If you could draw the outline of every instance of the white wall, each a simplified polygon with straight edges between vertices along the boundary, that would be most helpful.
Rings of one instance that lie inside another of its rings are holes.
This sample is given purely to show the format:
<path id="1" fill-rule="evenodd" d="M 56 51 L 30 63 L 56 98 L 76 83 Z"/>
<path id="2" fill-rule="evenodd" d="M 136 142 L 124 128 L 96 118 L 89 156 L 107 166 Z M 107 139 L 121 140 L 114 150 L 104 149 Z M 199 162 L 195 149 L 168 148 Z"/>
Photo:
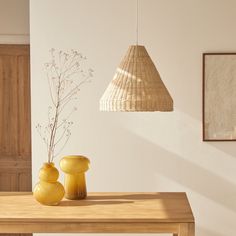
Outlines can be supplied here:
<path id="1" fill-rule="evenodd" d="M 107 113 L 99 112 L 99 100 L 109 82 L 112 78 L 116 67 L 127 48 L 135 39 L 135 0 L 40 0 L 31 0 L 31 20 L 32 92 L 33 175 L 33 182 L 36 184 L 38 171 L 42 163 L 46 161 L 46 153 L 43 145 L 34 127 L 36 123 L 45 120 L 49 101 L 48 89 L 42 64 L 49 59 L 48 50 L 52 47 L 60 49 L 78 49 L 88 57 L 88 61 L 95 71 L 95 77 L 93 82 L 82 89 L 79 102 L 79 111 L 74 116 L 75 124 L 73 130 L 73 135 L 62 155 L 77 153 L 87 155 L 91 160 L 92 165 L 87 177 L 89 191 L 186 191 L 190 200 L 196 220 L 197 231 L 196 235 L 207 236 L 231 236 L 236 234 L 236 150 L 234 142 L 202 142 L 201 118 L 202 100 L 202 71 L 201 60 L 203 52 L 236 52 L 236 13 L 236 0 L 140 0 L 141 11 L 140 20 L 140 40 L 146 47 L 157 66 L 166 85 L 174 98 L 175 106 L 175 113 Z"/>
<path id="2" fill-rule="evenodd" d="M 29 0 L 0 0 L 0 44 L 28 44 L 29 42 Z"/>

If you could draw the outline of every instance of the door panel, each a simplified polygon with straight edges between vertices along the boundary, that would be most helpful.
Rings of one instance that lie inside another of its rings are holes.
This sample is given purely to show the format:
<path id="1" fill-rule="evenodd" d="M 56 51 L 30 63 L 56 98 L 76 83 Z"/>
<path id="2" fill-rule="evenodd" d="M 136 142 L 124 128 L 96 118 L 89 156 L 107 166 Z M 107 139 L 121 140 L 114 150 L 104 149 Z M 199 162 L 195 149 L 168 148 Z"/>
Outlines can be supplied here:
<path id="1" fill-rule="evenodd" d="M 30 56 L 29 45 L 0 45 L 0 191 L 32 191 L 31 159 L 31 138 L 30 115 Z M 7 236 L 8 234 L 3 234 Z"/>

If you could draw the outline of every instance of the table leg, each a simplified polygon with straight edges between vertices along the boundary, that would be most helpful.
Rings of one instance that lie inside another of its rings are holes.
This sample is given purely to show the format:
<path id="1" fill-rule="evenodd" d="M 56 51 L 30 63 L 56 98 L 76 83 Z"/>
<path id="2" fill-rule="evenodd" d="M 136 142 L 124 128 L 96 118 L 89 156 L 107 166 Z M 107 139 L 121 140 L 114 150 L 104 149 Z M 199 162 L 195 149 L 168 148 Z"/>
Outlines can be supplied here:
<path id="1" fill-rule="evenodd" d="M 179 231 L 178 236 L 195 236 L 195 224 L 193 223 L 181 223 L 179 229 Z M 174 236 L 177 236 L 175 233 Z"/>

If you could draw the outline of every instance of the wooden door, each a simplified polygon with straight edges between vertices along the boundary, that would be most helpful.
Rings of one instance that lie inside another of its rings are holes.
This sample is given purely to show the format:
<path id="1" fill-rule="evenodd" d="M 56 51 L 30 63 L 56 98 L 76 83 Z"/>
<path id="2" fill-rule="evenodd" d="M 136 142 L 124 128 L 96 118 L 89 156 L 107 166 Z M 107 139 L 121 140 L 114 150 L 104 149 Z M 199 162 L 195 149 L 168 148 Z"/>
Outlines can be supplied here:
<path id="1" fill-rule="evenodd" d="M 29 45 L 0 45 L 0 191 L 31 191 L 32 187 L 31 160 L 31 142 L 30 107 L 30 54 Z"/>

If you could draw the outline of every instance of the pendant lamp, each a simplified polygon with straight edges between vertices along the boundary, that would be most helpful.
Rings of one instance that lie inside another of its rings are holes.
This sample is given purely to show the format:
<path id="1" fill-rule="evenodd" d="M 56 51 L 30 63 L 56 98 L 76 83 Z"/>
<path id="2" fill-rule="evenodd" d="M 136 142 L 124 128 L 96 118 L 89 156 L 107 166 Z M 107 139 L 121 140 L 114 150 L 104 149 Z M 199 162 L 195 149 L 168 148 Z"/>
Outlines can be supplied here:
<path id="1" fill-rule="evenodd" d="M 159 73 L 144 46 L 138 45 L 138 0 L 137 1 L 137 41 L 136 45 L 131 45 L 116 71 L 112 81 L 111 81 L 100 100 L 100 111 L 112 111 L 139 112 L 159 111 L 166 112 L 173 111 L 173 101 L 170 94 L 161 79 Z"/>

